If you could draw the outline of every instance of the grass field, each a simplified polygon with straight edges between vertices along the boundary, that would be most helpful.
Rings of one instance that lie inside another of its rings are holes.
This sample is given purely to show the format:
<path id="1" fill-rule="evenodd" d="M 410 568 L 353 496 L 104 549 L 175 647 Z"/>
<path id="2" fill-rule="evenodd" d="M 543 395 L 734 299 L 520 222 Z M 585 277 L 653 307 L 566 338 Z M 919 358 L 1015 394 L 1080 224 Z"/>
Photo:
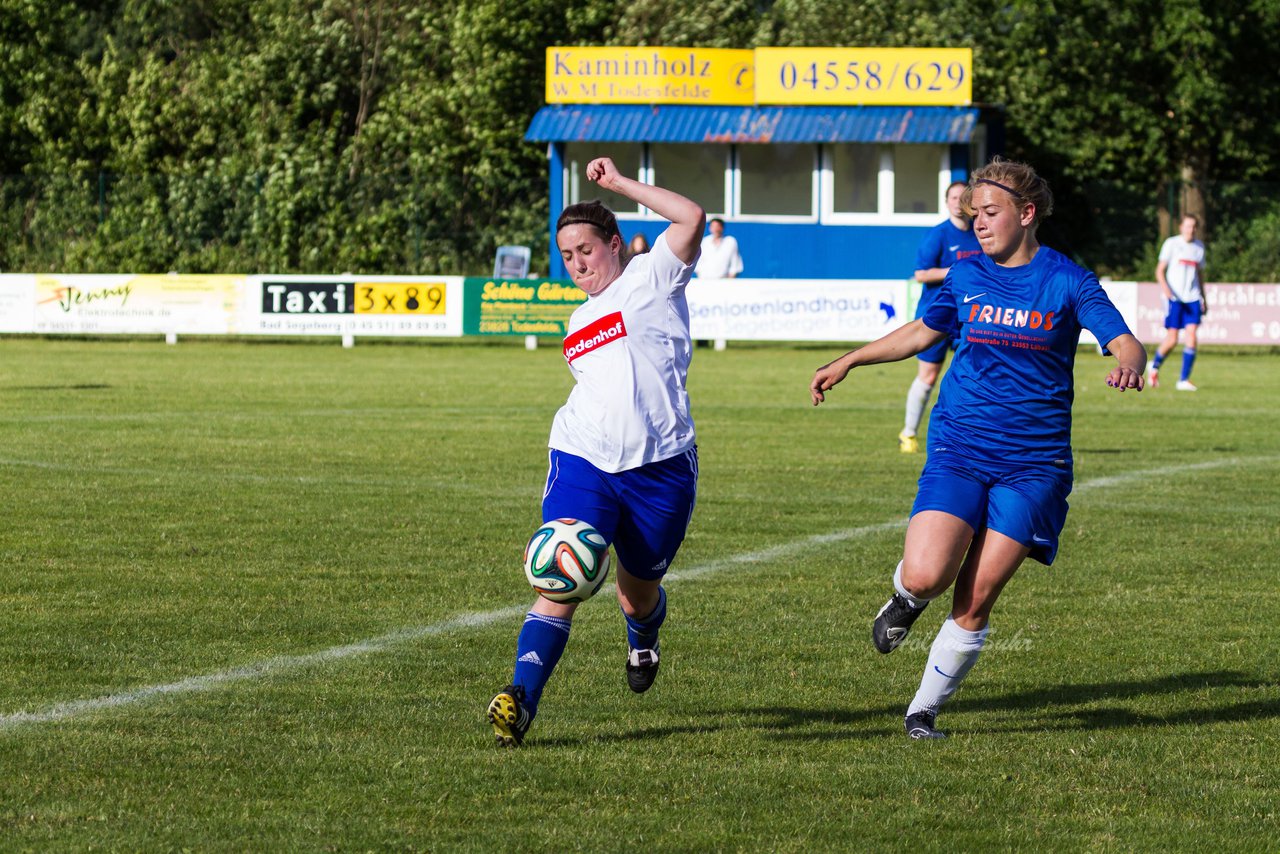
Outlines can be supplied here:
<path id="1" fill-rule="evenodd" d="M 524 750 L 498 751 L 482 716 L 487 699 L 509 679 L 515 636 L 528 601 L 518 554 L 537 521 L 548 427 L 571 382 L 557 349 L 485 344 L 385 344 L 91 341 L 0 339 L 0 473 L 6 510 L 0 532 L 0 850 L 818 851 L 823 850 L 1275 850 L 1280 836 L 1280 561 L 1280 355 L 1204 349 L 1196 369 L 1200 393 L 1114 393 L 1101 384 L 1108 361 L 1081 350 L 1075 411 L 1076 489 L 1057 564 L 1024 566 L 997 607 L 989 649 L 940 720 L 949 741 L 908 743 L 900 722 L 945 607 L 930 609 L 906 648 L 882 657 L 869 645 L 869 621 L 886 597 L 922 457 L 899 455 L 894 440 L 913 363 L 859 370 L 817 410 L 808 405 L 808 379 L 838 348 L 743 347 L 697 352 L 689 380 L 700 437 L 701 483 L 694 523 L 671 578 L 662 676 L 649 694 L 633 696 L 623 682 L 623 619 L 605 595 L 585 606 Z"/>

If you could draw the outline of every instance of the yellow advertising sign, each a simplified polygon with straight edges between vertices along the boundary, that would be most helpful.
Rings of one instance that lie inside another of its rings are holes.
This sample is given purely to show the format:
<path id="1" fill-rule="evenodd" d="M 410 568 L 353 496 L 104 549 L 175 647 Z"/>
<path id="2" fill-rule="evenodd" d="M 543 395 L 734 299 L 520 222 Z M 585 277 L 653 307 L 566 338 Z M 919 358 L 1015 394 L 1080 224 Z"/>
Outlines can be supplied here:
<path id="1" fill-rule="evenodd" d="M 355 295 L 354 314 L 446 315 L 446 285 L 442 282 L 354 282 Z"/>
<path id="2" fill-rule="evenodd" d="M 128 333 L 171 332 L 225 334 L 230 330 L 243 277 L 228 275 L 110 275 L 61 274 L 35 276 L 35 333 Z"/>
<path id="3" fill-rule="evenodd" d="M 753 50 L 652 47 L 548 47 L 546 53 L 546 103 L 744 105 L 754 104 Z"/>
<path id="4" fill-rule="evenodd" d="M 755 98 L 757 103 L 781 105 L 969 105 L 972 100 L 972 50 L 967 48 L 805 48 L 760 48 L 755 51 Z"/>

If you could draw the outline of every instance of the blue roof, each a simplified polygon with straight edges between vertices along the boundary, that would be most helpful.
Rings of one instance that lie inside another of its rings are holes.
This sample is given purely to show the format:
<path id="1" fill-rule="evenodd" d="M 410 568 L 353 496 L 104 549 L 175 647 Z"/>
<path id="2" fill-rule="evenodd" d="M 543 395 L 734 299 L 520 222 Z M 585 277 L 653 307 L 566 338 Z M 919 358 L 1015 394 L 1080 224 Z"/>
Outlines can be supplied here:
<path id="1" fill-rule="evenodd" d="M 599 105 L 551 105 L 543 107 L 534 117 L 524 137 L 529 141 L 588 142 L 625 141 L 688 143 L 811 143 L 815 142 L 912 143 L 963 143 L 971 140 L 980 111 L 973 107 L 897 106 L 773 106 Z"/>

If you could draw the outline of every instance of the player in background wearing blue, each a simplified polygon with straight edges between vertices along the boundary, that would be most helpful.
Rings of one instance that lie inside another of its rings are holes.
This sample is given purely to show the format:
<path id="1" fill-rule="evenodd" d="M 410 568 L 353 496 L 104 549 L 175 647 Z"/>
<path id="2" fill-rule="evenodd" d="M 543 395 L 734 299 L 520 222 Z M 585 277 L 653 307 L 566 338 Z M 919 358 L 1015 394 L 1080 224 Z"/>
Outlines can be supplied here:
<path id="1" fill-rule="evenodd" d="M 1088 328 L 1118 360 L 1104 380 L 1111 388 L 1142 390 L 1146 355 L 1094 275 L 1036 240 L 1037 224 L 1052 211 L 1052 193 L 1030 166 L 998 159 L 974 172 L 963 199 L 984 254 L 958 262 L 947 275 L 941 294 L 924 316 L 818 369 L 809 387 L 814 406 L 855 367 L 905 359 L 957 334 L 959 340 L 952 365 L 944 377 L 928 436 L 928 453 L 906 534 L 903 556 L 893 575 L 894 593 L 873 622 L 873 644 L 884 654 L 896 649 L 930 601 L 954 585 L 951 611 L 931 647 L 922 681 L 905 717 L 906 733 L 913 739 L 946 737 L 935 725 L 939 707 L 952 696 L 977 659 L 988 635 L 990 614 L 1004 586 L 1028 556 L 1047 565 L 1055 559 L 1072 483 L 1070 435 L 1074 361 L 1082 328 Z"/>
<path id="2" fill-rule="evenodd" d="M 588 179 L 657 213 L 671 223 L 647 252 L 628 260 L 615 215 L 598 201 L 569 205 L 558 218 L 556 240 L 572 281 L 589 296 L 571 315 L 563 351 L 576 385 L 552 422 L 548 472 L 541 519 L 573 518 L 591 524 L 613 547 L 617 596 L 626 621 L 627 642 L 626 679 L 631 690 L 641 694 L 651 686 L 660 668 L 658 632 L 667 614 L 667 596 L 661 582 L 684 538 L 696 501 L 697 451 L 685 380 L 693 351 L 685 292 L 699 255 L 706 214 L 698 204 L 676 193 L 623 176 L 610 158 L 597 158 L 586 166 Z M 577 603 L 558 603 L 538 596 L 518 635 L 513 681 L 491 700 L 486 712 L 500 746 L 517 747 L 537 713 L 542 692 L 566 646 Z"/>
<path id="3" fill-rule="evenodd" d="M 1162 245 L 1156 270 L 1156 278 L 1167 302 L 1166 337 L 1157 348 L 1149 369 L 1148 386 L 1157 387 L 1159 380 L 1159 370 L 1165 359 L 1177 345 L 1179 329 L 1186 330 L 1180 379 L 1174 389 L 1181 391 L 1197 391 L 1197 387 L 1189 381 L 1196 356 L 1198 326 L 1208 310 L 1203 278 L 1205 247 L 1196 237 L 1199 220 L 1193 215 L 1185 215 L 1181 222 L 1179 235 L 1168 237 Z"/>
<path id="4" fill-rule="evenodd" d="M 931 228 L 918 250 L 914 279 L 923 286 L 915 314 L 916 319 L 920 319 L 941 291 L 941 286 L 950 267 L 961 259 L 981 254 L 981 248 L 972 230 L 972 224 L 962 208 L 962 195 L 967 186 L 966 182 L 956 181 L 947 188 L 945 196 L 948 219 Z M 947 339 L 917 355 L 918 372 L 908 391 L 904 427 L 899 436 L 899 450 L 904 453 L 916 453 L 919 447 L 917 433 L 933 389 L 939 378 L 944 360 L 954 343 Z"/>

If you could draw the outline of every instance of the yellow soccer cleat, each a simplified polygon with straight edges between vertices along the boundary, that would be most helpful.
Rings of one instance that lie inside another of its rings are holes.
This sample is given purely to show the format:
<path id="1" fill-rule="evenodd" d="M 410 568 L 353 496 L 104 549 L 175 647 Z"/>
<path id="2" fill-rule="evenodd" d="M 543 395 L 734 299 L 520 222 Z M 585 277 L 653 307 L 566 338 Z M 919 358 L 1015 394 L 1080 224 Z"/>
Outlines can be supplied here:
<path id="1" fill-rule="evenodd" d="M 498 746 L 513 748 L 520 746 L 531 723 L 532 718 L 525 704 L 525 692 L 522 686 L 510 685 L 492 698 L 487 710 L 487 717 L 492 726 Z"/>
<path id="2" fill-rule="evenodd" d="M 918 452 L 919 448 L 917 437 L 914 435 L 909 435 L 904 431 L 898 436 L 899 444 L 899 449 L 902 453 L 913 454 Z"/>

